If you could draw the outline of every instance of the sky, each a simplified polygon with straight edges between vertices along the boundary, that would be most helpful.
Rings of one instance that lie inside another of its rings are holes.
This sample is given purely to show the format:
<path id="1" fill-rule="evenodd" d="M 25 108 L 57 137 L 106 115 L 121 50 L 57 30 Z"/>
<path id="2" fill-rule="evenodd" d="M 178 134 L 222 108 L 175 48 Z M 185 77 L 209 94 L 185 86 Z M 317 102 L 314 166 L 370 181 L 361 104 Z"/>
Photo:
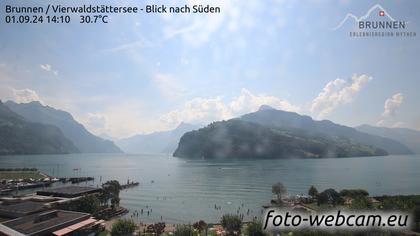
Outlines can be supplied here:
<path id="1" fill-rule="evenodd" d="M 348 126 L 367 124 L 391 127 L 403 127 L 420 130 L 420 77 L 420 37 L 356 38 L 349 37 L 349 31 L 355 30 L 357 24 L 353 17 L 345 18 L 348 14 L 374 20 L 383 20 L 378 15 L 378 3 L 393 19 L 408 21 L 407 31 L 420 33 L 420 2 L 403 0 L 371 1 L 346 1 L 318 0 L 296 1 L 279 0 L 153 1 L 77 1 L 77 4 L 111 4 L 143 7 L 147 4 L 162 4 L 180 6 L 187 4 L 210 4 L 221 8 L 220 14 L 152 14 L 110 15 L 108 24 L 79 24 L 77 15 L 72 15 L 72 24 L 8 24 L 4 23 L 5 5 L 17 2 L 6 0 L 0 2 L 0 99 L 21 102 L 39 101 L 43 104 L 70 112 L 74 118 L 95 134 L 118 138 L 128 137 L 136 134 L 173 129 L 181 122 L 203 124 L 239 116 L 257 110 L 260 105 L 267 104 L 275 108 L 309 115 L 318 120 L 325 119 Z M 32 5 L 46 6 L 47 2 L 69 5 L 68 1 L 32 1 Z"/>

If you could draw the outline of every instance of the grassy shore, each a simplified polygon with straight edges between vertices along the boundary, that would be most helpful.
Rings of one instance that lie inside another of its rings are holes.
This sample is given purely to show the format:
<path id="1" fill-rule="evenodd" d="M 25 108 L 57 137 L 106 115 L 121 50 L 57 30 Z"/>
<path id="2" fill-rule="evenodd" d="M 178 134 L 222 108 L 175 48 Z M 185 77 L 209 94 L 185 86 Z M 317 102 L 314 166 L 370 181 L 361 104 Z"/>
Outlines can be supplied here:
<path id="1" fill-rule="evenodd" d="M 0 171 L 0 180 L 7 180 L 14 179 L 12 180 L 21 179 L 28 179 L 30 178 L 35 179 L 39 179 L 44 178 L 47 176 L 39 171 Z"/>

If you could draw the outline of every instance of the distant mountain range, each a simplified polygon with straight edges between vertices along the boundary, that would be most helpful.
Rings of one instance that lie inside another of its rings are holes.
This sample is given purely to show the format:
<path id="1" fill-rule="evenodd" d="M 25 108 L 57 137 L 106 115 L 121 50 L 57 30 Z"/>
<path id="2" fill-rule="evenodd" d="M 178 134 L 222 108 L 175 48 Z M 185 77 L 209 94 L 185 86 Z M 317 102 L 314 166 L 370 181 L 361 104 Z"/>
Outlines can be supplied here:
<path id="1" fill-rule="evenodd" d="M 30 122 L 26 120 L 21 116 L 12 111 L 0 101 L 0 155 L 25 154 L 60 154 L 75 153 L 79 151 L 71 141 L 64 136 L 60 129 L 55 126 Z"/>
<path id="2" fill-rule="evenodd" d="M 5 104 L 10 110 L 22 117 L 29 122 L 38 123 L 57 127 L 67 139 L 72 142 L 79 152 L 86 153 L 121 153 L 122 151 L 111 141 L 103 139 L 92 134 L 82 125 L 76 121 L 74 119 L 70 113 L 47 106 L 45 106 L 38 102 L 22 103 L 16 103 L 8 100 Z M 38 132 L 42 134 L 42 131 Z"/>
<path id="3" fill-rule="evenodd" d="M 379 127 L 367 125 L 363 125 L 356 127 L 357 130 L 370 134 L 388 138 L 393 139 L 405 145 L 416 153 L 420 154 L 420 131 L 404 128 L 395 128 Z"/>
<path id="4" fill-rule="evenodd" d="M 188 132 L 182 136 L 177 149 L 173 155 L 177 157 L 210 159 L 221 158 L 294 158 L 317 157 L 315 158 L 330 157 L 371 156 L 394 154 L 409 154 L 413 153 L 408 147 L 394 140 L 361 132 L 353 128 L 340 125 L 327 120 L 317 121 L 308 116 L 303 116 L 296 113 L 276 110 L 268 106 L 262 106 L 259 111 L 247 114 L 239 118 L 220 122 L 215 122 L 197 131 Z"/>
<path id="5" fill-rule="evenodd" d="M 185 123 L 181 123 L 179 126 L 172 130 L 168 131 L 156 132 L 149 134 L 141 134 L 133 136 L 128 138 L 117 140 L 116 142 L 119 147 L 123 149 L 124 152 L 129 153 L 165 153 L 170 154 L 174 152 L 178 145 L 181 136 L 185 133 L 201 127 L 202 126 Z"/>

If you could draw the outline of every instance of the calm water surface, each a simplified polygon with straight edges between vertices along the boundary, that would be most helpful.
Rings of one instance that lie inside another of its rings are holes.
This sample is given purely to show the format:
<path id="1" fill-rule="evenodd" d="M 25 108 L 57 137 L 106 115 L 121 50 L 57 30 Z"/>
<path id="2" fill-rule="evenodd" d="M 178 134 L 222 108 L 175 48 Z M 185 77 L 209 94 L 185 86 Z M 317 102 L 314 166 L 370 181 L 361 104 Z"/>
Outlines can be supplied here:
<path id="1" fill-rule="evenodd" d="M 332 187 L 336 189 L 351 188 L 361 188 L 366 189 L 373 195 L 390 194 L 420 194 L 420 155 L 333 159 L 300 159 L 251 161 L 188 161 L 163 155 L 92 154 L 73 154 L 69 155 L 0 156 L 0 167 L 35 167 L 48 174 L 61 177 L 84 176 L 95 176 L 95 182 L 79 184 L 84 185 L 99 186 L 107 180 L 116 179 L 122 182 L 129 180 L 141 182 L 141 186 L 121 191 L 121 205 L 128 208 L 132 212 L 144 209 L 145 214 L 132 218 L 138 221 L 149 222 L 161 220 L 172 223 L 183 223 L 194 222 L 200 219 L 210 222 L 218 222 L 222 214 L 229 213 L 244 213 L 246 220 L 261 214 L 261 206 L 268 203 L 272 197 L 271 187 L 274 182 L 281 181 L 287 188 L 289 194 L 296 194 L 305 193 L 312 184 L 320 190 Z M 215 204 L 221 207 L 221 211 L 215 209 Z M 250 209 L 249 216 L 245 213 Z M 76 167 L 81 170 L 75 171 Z"/>

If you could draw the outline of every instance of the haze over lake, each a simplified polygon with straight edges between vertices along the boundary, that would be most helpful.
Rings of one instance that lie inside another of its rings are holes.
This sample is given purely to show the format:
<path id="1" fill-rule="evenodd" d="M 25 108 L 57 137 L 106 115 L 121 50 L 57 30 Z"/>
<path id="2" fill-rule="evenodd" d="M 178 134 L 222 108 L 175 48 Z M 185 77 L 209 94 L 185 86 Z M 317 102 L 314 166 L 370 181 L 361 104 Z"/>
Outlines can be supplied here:
<path id="1" fill-rule="evenodd" d="M 200 219 L 210 222 L 218 222 L 222 214 L 229 213 L 245 213 L 245 220 L 249 220 L 254 216 L 261 216 L 261 206 L 268 203 L 272 197 L 271 187 L 274 182 L 281 181 L 287 188 L 289 194 L 306 194 L 309 187 L 313 185 L 322 190 L 332 187 L 338 190 L 345 188 L 362 188 L 368 190 L 371 195 L 420 194 L 420 155 L 374 157 L 358 158 L 324 159 L 304 159 L 221 161 L 189 161 L 164 155 L 91 154 L 71 154 L 67 155 L 44 155 L 4 156 L 0 157 L 0 164 L 1 168 L 12 167 L 35 167 L 48 174 L 61 177 L 84 176 L 94 176 L 96 181 L 79 184 L 96 186 L 107 180 L 116 179 L 123 183 L 128 180 L 141 182 L 140 187 L 123 190 L 121 194 L 121 205 L 130 209 L 130 213 L 125 217 L 129 217 L 132 211 L 144 209 L 145 214 L 139 216 L 138 221 L 146 222 L 159 221 L 161 216 L 163 221 L 170 223 L 183 223 L 194 222 Z M 215 205 L 221 207 L 221 211 L 215 209 Z M 247 209 L 251 209 L 248 217 Z M 149 209 L 150 217 L 146 214 Z"/>

